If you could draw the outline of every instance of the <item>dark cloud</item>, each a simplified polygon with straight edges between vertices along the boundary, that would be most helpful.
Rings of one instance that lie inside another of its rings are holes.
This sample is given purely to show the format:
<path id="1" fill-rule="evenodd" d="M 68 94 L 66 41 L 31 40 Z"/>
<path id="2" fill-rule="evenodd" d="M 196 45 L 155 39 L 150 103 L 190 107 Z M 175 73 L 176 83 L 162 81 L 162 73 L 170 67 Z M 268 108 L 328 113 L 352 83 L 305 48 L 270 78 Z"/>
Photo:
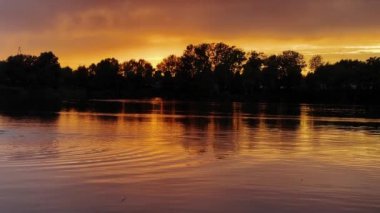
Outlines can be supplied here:
<path id="1" fill-rule="evenodd" d="M 60 25 L 64 16 L 74 28 L 90 27 L 117 27 L 134 29 L 138 30 L 145 29 L 157 30 L 170 28 L 185 31 L 195 30 L 210 33 L 240 34 L 248 31 L 255 32 L 291 33 L 298 33 L 328 31 L 346 30 L 375 29 L 380 27 L 380 14 L 378 10 L 380 6 L 380 1 L 374 0 L 315 0 L 311 1 L 299 0 L 210 0 L 125 0 L 25 0 L 0 0 L 0 31 L 37 31 L 43 29 L 50 29 Z"/>

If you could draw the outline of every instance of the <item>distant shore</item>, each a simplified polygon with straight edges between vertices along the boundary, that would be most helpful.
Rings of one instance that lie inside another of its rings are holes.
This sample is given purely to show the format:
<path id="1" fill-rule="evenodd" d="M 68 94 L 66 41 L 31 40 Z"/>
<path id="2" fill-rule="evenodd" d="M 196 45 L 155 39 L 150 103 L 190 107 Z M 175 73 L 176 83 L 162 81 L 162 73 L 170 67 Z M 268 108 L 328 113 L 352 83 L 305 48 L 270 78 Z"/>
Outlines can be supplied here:
<path id="1" fill-rule="evenodd" d="M 380 104 L 380 100 L 377 94 L 373 94 L 354 92 L 321 92 L 315 93 L 308 91 L 296 91 L 288 92 L 286 91 L 273 93 L 263 92 L 250 96 L 230 95 L 230 94 L 211 97 L 199 96 L 187 96 L 171 94 L 159 94 L 159 91 L 151 90 L 146 90 L 140 94 L 126 92 L 122 93 L 109 90 L 104 90 L 90 91 L 83 89 L 59 88 L 61 89 L 43 88 L 27 89 L 19 87 L 14 87 L 0 86 L 0 107 L 5 106 L 21 108 L 28 108 L 32 106 L 40 108 L 53 108 L 59 106 L 65 102 L 87 102 L 96 99 L 108 100 L 123 99 L 127 100 L 136 99 L 142 99 L 142 100 L 158 98 L 170 101 L 187 101 L 206 102 L 210 101 L 215 102 L 236 102 L 259 103 L 293 103 L 297 104 L 301 103 L 310 104 L 343 104 L 352 105 L 356 104 L 363 105 L 376 105 Z"/>
<path id="2" fill-rule="evenodd" d="M 307 64 L 301 53 L 289 50 L 277 55 L 267 55 L 253 51 L 245 52 L 240 48 L 221 43 L 189 45 L 181 56 L 170 55 L 154 68 L 150 63 L 142 59 L 138 60 L 131 60 L 121 63 L 113 58 L 104 59 L 98 63 L 87 66 L 81 66 L 74 70 L 69 67 L 61 67 L 58 57 L 51 52 L 44 52 L 38 56 L 18 54 L 0 62 L 0 102 L 18 102 L 23 105 L 35 104 L 40 105 L 48 105 L 70 100 L 83 101 L 94 99 L 127 99 L 160 98 L 170 100 L 265 102 L 372 104 L 380 104 L 380 58 L 374 57 L 365 61 L 353 60 L 342 60 L 333 64 L 325 63 L 321 56 L 315 55 Z"/>

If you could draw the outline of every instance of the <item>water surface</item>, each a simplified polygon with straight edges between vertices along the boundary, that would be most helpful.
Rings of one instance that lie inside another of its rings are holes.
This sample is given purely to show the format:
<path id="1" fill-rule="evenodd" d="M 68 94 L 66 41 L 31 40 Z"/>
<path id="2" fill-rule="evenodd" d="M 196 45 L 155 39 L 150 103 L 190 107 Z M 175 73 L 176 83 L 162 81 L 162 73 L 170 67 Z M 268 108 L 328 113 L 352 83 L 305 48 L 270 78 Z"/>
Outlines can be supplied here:
<path id="1" fill-rule="evenodd" d="M 380 212 L 380 115 L 378 107 L 287 104 L 202 103 L 163 101 L 157 99 L 145 101 L 94 101 L 84 104 L 69 104 L 57 111 L 15 111 L 3 110 L 0 114 L 0 212 L 307 212 Z"/>

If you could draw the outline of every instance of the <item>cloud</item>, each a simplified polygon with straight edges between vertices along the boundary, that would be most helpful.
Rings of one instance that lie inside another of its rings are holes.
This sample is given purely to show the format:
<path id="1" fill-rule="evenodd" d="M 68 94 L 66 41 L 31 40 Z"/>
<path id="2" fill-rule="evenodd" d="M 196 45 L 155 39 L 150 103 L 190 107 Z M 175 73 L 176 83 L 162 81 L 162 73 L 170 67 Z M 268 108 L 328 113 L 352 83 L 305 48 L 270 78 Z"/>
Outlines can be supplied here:
<path id="1" fill-rule="evenodd" d="M 166 54 L 171 50 L 178 53 L 188 43 L 215 41 L 223 41 L 246 47 L 260 47 L 264 49 L 263 44 L 267 45 L 266 49 L 275 51 L 280 47 L 329 45 L 340 41 L 342 47 L 352 44 L 370 46 L 380 43 L 378 37 L 380 33 L 380 14 L 378 10 L 380 6 L 380 1 L 374 0 L 316 0 L 310 1 L 298 0 L 167 0 L 27 0 L 0 0 L 0 45 L 3 49 L 0 53 L 0 57 L 11 54 L 19 46 L 24 46 L 32 52 L 50 49 L 62 54 L 66 58 L 82 57 L 87 54 L 94 59 L 113 53 L 137 58 L 138 53 L 143 57 L 157 58 L 159 54 Z"/>
<path id="2" fill-rule="evenodd" d="M 378 12 L 380 1 L 374 0 L 315 0 L 311 1 L 297 0 L 265 0 L 255 1 L 237 0 L 233 1 L 227 0 L 159 0 L 53 0 L 0 0 L 0 31 L 38 31 L 42 29 L 47 30 L 58 27 L 64 22 L 74 29 L 91 29 L 95 27 L 107 29 L 116 28 L 127 30 L 139 30 L 146 29 L 158 31 L 173 29 L 186 32 L 195 30 L 208 33 L 239 34 L 250 32 L 266 32 L 292 34 L 302 34 L 312 32 L 345 30 L 372 29 L 378 29 L 380 16 Z"/>

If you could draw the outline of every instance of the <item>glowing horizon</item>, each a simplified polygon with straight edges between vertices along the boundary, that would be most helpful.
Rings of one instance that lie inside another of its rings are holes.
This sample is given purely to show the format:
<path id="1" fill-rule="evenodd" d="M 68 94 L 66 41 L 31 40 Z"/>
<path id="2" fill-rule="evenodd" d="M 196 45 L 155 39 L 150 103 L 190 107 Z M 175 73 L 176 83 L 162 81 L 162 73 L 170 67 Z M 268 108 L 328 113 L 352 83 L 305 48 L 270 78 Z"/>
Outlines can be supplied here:
<path id="1" fill-rule="evenodd" d="M 294 50 L 304 54 L 307 59 L 316 54 L 322 55 L 326 61 L 332 62 L 342 59 L 357 59 L 364 60 L 370 57 L 380 56 L 380 25 L 378 21 L 380 16 L 376 8 L 380 8 L 380 2 L 372 0 L 336 0 L 326 1 L 320 0 L 312 1 L 290 0 L 285 4 L 279 0 L 259 1 L 195 0 L 191 1 L 173 0 L 154 1 L 150 0 L 76 0 L 58 0 L 54 1 L 42 0 L 29 1 L 25 0 L 0 0 L 0 60 L 15 54 L 20 46 L 23 54 L 36 54 L 46 51 L 53 51 L 60 59 L 61 65 L 73 67 L 95 63 L 105 58 L 114 57 L 121 62 L 131 59 L 143 58 L 155 65 L 170 54 L 181 55 L 187 44 L 194 44 L 214 42 L 222 42 L 239 47 L 246 51 L 254 50 L 268 54 L 276 54 L 286 50 Z"/>

